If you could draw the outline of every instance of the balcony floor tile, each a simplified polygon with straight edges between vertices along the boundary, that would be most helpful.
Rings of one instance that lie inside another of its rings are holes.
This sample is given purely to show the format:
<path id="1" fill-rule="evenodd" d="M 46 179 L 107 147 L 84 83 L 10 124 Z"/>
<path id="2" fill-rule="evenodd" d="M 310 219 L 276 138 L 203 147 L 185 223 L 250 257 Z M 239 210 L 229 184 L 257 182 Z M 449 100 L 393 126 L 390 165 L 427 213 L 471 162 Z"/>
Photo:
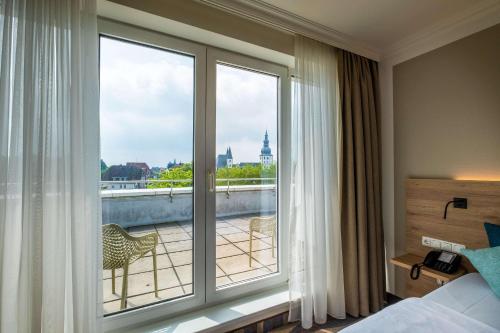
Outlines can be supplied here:
<path id="1" fill-rule="evenodd" d="M 216 246 L 216 257 L 217 259 L 221 258 L 228 257 L 240 254 L 243 254 L 243 251 L 242 251 L 232 244 L 225 244 L 227 245 L 222 245 Z"/>
<path id="2" fill-rule="evenodd" d="M 174 242 L 164 243 L 164 245 L 169 253 L 183 251 L 192 250 L 193 241 L 191 240 L 186 240 L 182 241 L 178 241 Z"/>
<path id="3" fill-rule="evenodd" d="M 249 241 L 249 234 L 244 232 L 240 232 L 238 233 L 223 235 L 224 238 L 233 243 L 238 242 L 245 241 Z M 254 237 L 254 239 L 258 239 L 256 238 Z"/>
<path id="4" fill-rule="evenodd" d="M 160 234 L 160 237 L 163 243 L 178 241 L 186 240 L 190 240 L 192 238 L 191 237 L 188 233 L 184 232 L 178 232 L 180 233 L 166 234 Z"/>
<path id="5" fill-rule="evenodd" d="M 249 258 L 247 254 L 239 255 L 225 258 L 217 259 L 217 263 L 223 271 L 227 274 L 233 274 L 250 270 L 262 267 L 262 265 L 255 260 L 252 260 L 252 267 L 249 266 Z"/>
<path id="6" fill-rule="evenodd" d="M 183 285 L 192 283 L 192 265 L 188 264 L 190 265 L 177 266 L 174 268 L 180 280 Z"/>
<path id="7" fill-rule="evenodd" d="M 188 251 L 183 251 L 179 252 L 169 253 L 170 259 L 174 265 L 175 266 L 180 266 L 193 263 L 192 262 L 192 251 L 190 250 Z"/>

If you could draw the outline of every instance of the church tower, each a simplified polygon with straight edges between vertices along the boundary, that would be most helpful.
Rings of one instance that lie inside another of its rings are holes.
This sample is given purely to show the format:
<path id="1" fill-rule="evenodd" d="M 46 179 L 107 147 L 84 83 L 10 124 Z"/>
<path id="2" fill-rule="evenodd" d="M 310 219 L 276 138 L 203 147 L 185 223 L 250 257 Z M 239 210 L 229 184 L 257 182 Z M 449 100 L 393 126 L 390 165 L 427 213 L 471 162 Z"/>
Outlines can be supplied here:
<path id="1" fill-rule="evenodd" d="M 231 149 L 229 146 L 226 152 L 227 164 L 228 169 L 229 168 L 232 168 L 233 164 L 233 158 L 232 154 Z"/>
<path id="2" fill-rule="evenodd" d="M 268 132 L 266 130 L 262 148 L 261 149 L 260 162 L 262 166 L 267 167 L 271 166 L 273 162 L 273 156 L 271 152 L 271 148 L 269 146 Z"/>

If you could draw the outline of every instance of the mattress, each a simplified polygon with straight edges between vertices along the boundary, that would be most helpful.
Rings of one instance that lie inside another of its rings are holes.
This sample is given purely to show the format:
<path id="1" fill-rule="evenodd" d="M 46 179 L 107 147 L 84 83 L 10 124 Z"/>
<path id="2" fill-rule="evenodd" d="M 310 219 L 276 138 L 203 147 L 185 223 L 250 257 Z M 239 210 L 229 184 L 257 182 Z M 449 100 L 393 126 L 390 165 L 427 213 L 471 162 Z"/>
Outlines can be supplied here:
<path id="1" fill-rule="evenodd" d="M 423 297 L 424 299 L 433 301 L 463 314 L 468 317 L 475 319 L 499 330 L 500 330 L 500 299 L 492 291 L 484 279 L 477 273 L 470 273 L 439 288 Z"/>

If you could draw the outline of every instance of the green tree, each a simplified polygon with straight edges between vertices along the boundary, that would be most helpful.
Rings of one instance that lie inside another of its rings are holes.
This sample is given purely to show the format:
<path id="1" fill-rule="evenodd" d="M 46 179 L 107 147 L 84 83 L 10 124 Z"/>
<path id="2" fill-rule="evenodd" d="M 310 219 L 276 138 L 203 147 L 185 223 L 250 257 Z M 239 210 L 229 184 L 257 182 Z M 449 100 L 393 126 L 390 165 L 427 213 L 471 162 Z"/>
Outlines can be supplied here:
<path id="1" fill-rule="evenodd" d="M 192 186 L 192 180 L 193 176 L 192 167 L 192 163 L 184 163 L 183 165 L 176 167 L 171 168 L 164 171 L 160 173 L 159 177 L 157 178 L 158 182 L 149 183 L 147 187 L 150 188 L 159 188 L 182 187 L 188 187 Z M 188 181 L 176 182 L 160 182 L 160 180 L 186 180 Z"/>
<path id="2" fill-rule="evenodd" d="M 221 180 L 224 179 L 240 179 L 240 180 L 230 181 L 228 185 L 248 185 L 271 184 L 275 184 L 276 172 L 276 163 L 266 168 L 259 164 L 260 165 L 255 165 L 233 166 L 231 169 L 226 167 L 217 169 L 216 175 L 218 187 L 219 186 L 227 185 L 227 180 Z M 192 163 L 186 163 L 181 166 L 171 168 L 160 173 L 155 182 L 148 184 L 148 188 L 192 187 L 193 172 Z M 172 180 L 188 180 L 190 181 L 174 182 L 169 182 Z M 263 180 L 263 178 L 272 178 L 268 180 Z M 247 180 L 241 180 L 242 179 L 249 179 Z M 166 180 L 164 182 L 160 180 Z"/>
<path id="3" fill-rule="evenodd" d="M 240 167 L 238 166 L 230 168 L 219 168 L 217 171 L 217 177 L 218 181 L 217 185 L 224 185 L 228 182 L 220 179 L 233 179 L 237 178 L 242 179 L 254 179 L 252 180 L 244 180 L 230 181 L 229 185 L 241 185 L 264 184 L 273 184 L 275 180 L 263 180 L 260 178 L 276 178 L 276 165 L 274 164 L 268 167 L 264 167 L 260 165 L 245 165 Z"/>

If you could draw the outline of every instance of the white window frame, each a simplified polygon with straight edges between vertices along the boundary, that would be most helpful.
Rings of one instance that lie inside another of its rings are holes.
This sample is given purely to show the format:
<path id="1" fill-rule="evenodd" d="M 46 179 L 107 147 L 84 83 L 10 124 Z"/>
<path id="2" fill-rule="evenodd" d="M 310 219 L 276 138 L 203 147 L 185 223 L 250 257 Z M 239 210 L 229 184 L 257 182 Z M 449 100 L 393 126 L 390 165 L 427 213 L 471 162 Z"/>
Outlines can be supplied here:
<path id="1" fill-rule="evenodd" d="M 110 315 L 104 318 L 104 330 L 106 331 L 135 326 L 140 323 L 166 317 L 167 314 L 183 312 L 198 308 L 205 304 L 205 216 L 205 159 L 203 147 L 205 142 L 205 125 L 206 59 L 206 47 L 201 45 L 158 33 L 107 20 L 99 19 L 98 24 L 98 30 L 99 36 L 105 36 L 144 45 L 188 55 L 194 56 L 195 70 L 194 85 L 195 89 L 194 98 L 194 175 L 194 189 L 193 206 L 194 224 L 193 245 L 194 249 L 193 268 L 193 294 L 174 300 L 155 304 Z"/>
<path id="2" fill-rule="evenodd" d="M 216 289 L 216 191 L 207 193 L 206 199 L 207 203 L 206 229 L 207 235 L 206 283 L 207 303 L 219 302 L 261 291 L 285 284 L 288 279 L 288 222 L 288 199 L 289 187 L 286 180 L 289 174 L 288 163 L 290 151 L 289 131 L 290 125 L 290 114 L 284 110 L 289 110 L 290 92 L 290 81 L 288 77 L 288 71 L 286 67 L 251 57 L 215 48 L 209 48 L 207 54 L 207 100 L 206 117 L 207 127 L 206 131 L 207 135 L 206 145 L 208 172 L 215 174 L 216 155 L 216 65 L 219 63 L 253 71 L 272 75 L 278 78 L 278 150 L 277 154 L 278 158 L 278 203 L 278 249 L 277 253 L 278 261 L 278 272 L 274 274 L 236 284 L 231 284 L 220 289 Z"/>
<path id="3" fill-rule="evenodd" d="M 286 180 L 290 178 L 290 146 L 291 142 L 290 135 L 291 120 L 290 115 L 290 79 L 285 66 L 188 41 L 160 33 L 105 19 L 98 18 L 98 35 L 104 36 L 187 55 L 193 56 L 195 60 L 194 156 L 194 208 L 193 294 L 180 298 L 109 315 L 104 318 L 104 331 L 110 331 L 134 328 L 142 325 L 149 321 L 162 320 L 184 313 L 195 311 L 219 303 L 226 302 L 238 297 L 276 288 L 287 284 L 288 276 L 288 257 L 289 185 Z M 208 170 L 215 170 L 215 84 L 207 84 L 207 75 L 214 81 L 216 66 L 207 66 L 207 55 L 213 64 L 219 61 L 278 76 L 280 85 L 278 119 L 278 212 L 279 220 L 278 243 L 279 268 L 278 273 L 233 287 L 216 290 L 215 277 L 215 194 L 208 191 Z"/>

